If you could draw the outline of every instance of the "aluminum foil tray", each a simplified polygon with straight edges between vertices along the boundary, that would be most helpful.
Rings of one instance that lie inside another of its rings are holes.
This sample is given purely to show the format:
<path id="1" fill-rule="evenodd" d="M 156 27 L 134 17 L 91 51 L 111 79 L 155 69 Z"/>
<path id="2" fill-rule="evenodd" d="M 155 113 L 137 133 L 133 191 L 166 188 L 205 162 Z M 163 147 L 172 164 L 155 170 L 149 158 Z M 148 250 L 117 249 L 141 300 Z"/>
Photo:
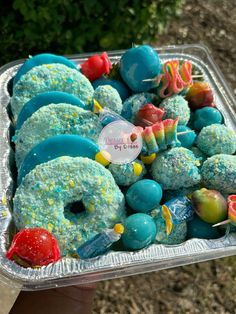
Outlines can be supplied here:
<path id="1" fill-rule="evenodd" d="M 37 290 L 70 285 L 87 283 L 158 270 L 229 256 L 236 254 L 236 233 L 214 240 L 191 239 L 180 245 L 171 246 L 154 244 L 137 252 L 110 252 L 103 256 L 85 261 L 71 258 L 64 258 L 58 262 L 38 269 L 24 268 L 6 259 L 5 254 L 14 230 L 14 225 L 11 214 L 12 210 L 12 197 L 14 193 L 16 172 L 14 166 L 14 152 L 11 146 L 10 139 L 13 128 L 10 121 L 8 108 L 10 99 L 9 88 L 9 83 L 24 60 L 18 60 L 3 66 L 0 70 L 0 274 L 1 280 L 10 285 L 17 286 L 25 290 Z M 182 46 L 169 46 L 156 49 L 162 61 L 173 59 L 190 60 L 204 75 L 204 80 L 208 81 L 214 90 L 217 108 L 222 112 L 226 124 L 236 131 L 236 101 L 221 72 L 212 59 L 207 48 L 199 45 L 184 45 Z M 93 54 L 66 56 L 79 64 Z M 117 62 L 125 51 L 114 51 L 108 53 L 112 62 Z"/>

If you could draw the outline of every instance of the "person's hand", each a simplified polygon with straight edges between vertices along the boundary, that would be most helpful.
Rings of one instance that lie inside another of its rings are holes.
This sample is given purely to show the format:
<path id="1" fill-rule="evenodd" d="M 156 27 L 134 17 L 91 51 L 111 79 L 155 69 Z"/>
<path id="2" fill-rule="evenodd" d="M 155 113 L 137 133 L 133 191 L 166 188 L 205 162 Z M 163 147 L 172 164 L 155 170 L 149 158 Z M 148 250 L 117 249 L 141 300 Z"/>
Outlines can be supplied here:
<path id="1" fill-rule="evenodd" d="M 77 313 L 86 314 L 90 314 L 92 310 L 93 300 L 95 294 L 96 284 L 89 284 L 91 285 L 76 286 L 72 286 L 63 288 L 59 288 L 47 290 L 29 292 L 25 291 L 20 292 L 20 293 L 9 314 L 62 314 L 72 314 Z"/>

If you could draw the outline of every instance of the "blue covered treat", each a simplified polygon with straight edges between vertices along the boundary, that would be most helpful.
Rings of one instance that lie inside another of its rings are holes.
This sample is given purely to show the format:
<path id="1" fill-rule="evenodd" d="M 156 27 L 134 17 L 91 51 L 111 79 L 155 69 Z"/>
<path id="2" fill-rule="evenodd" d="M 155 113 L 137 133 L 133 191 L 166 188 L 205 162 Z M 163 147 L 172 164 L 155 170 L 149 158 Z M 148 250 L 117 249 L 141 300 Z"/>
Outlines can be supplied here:
<path id="1" fill-rule="evenodd" d="M 137 159 L 133 161 L 134 162 L 123 164 L 115 164 L 111 163 L 108 168 L 112 174 L 117 184 L 123 186 L 128 186 L 141 179 L 146 174 L 146 170 L 144 165 L 142 161 L 141 161 Z"/>
<path id="2" fill-rule="evenodd" d="M 36 66 L 24 75 L 22 76 L 13 89 L 13 95 L 11 101 L 11 106 L 14 117 L 17 119 L 18 116 L 25 103 L 26 103 L 35 96 L 40 93 L 50 91 L 61 91 L 65 92 L 70 93 L 78 97 L 87 105 L 91 105 L 94 90 L 91 84 L 87 78 L 76 69 L 72 69 L 62 64 L 48 64 L 46 65 Z"/>
<path id="3" fill-rule="evenodd" d="M 195 111 L 193 114 L 193 128 L 199 131 L 200 130 L 204 127 L 214 124 L 220 124 L 223 122 L 223 118 L 222 115 L 219 110 L 213 107 L 205 107 Z"/>
<path id="4" fill-rule="evenodd" d="M 96 141 L 102 129 L 98 116 L 92 112 L 73 105 L 65 104 L 53 104 L 42 107 L 34 113 L 31 117 L 26 120 L 21 129 L 17 131 L 13 139 L 16 145 L 16 161 L 17 167 L 19 167 L 25 156 L 36 144 L 52 136 L 63 134 L 74 134 L 84 136 Z"/>
<path id="5" fill-rule="evenodd" d="M 147 79 L 151 79 L 157 77 L 161 72 L 162 67 L 160 59 L 156 51 L 151 47 L 147 45 L 142 45 L 130 49 L 125 52 L 122 56 L 120 60 L 120 74 L 122 78 L 132 91 L 137 92 L 145 92 L 149 90 L 154 87 L 155 82 L 151 81 L 144 81 Z"/>
<path id="6" fill-rule="evenodd" d="M 13 200 L 14 208 L 14 219 L 18 229 L 24 228 L 37 227 L 44 228 L 53 233 L 58 240 L 62 254 L 74 253 L 78 247 L 105 229 L 109 228 L 113 228 L 115 224 L 124 221 L 125 217 L 124 197 L 115 182 L 111 174 L 106 168 L 95 161 L 87 158 L 77 157 L 59 157 L 48 162 L 38 165 L 29 173 L 25 177 L 20 185 L 17 189 Z"/>
<path id="7" fill-rule="evenodd" d="M 201 171 L 202 178 L 203 182 L 207 188 L 214 189 L 223 193 L 224 194 L 236 194 L 236 156 L 234 156 L 223 154 L 219 154 L 211 157 L 206 160 L 203 164 Z"/>
<path id="8" fill-rule="evenodd" d="M 211 125 L 203 128 L 199 134 L 196 143 L 198 148 L 206 154 L 206 155 L 211 156 L 217 154 L 228 154 L 230 155 L 235 153 L 236 149 L 236 136 L 235 132 L 224 125 L 218 124 L 213 124 Z"/>
<path id="9" fill-rule="evenodd" d="M 177 127 L 177 137 L 180 142 L 182 147 L 189 148 L 191 148 L 195 141 L 196 137 L 196 133 L 188 127 L 184 125 L 178 125 Z M 186 132 L 185 134 L 178 134 L 179 133 L 183 133 Z"/>
<path id="10" fill-rule="evenodd" d="M 198 215 L 195 214 L 191 220 L 187 222 L 187 238 L 189 239 L 193 238 L 208 239 L 214 239 L 222 237 L 219 231 L 218 228 L 214 227 L 212 227 L 212 224 L 205 222 L 201 219 L 200 219 Z"/>
<path id="11" fill-rule="evenodd" d="M 172 229 L 170 234 L 167 234 L 166 222 L 163 217 L 161 211 L 160 211 L 157 216 L 153 218 L 155 222 L 157 230 L 156 237 L 156 239 L 157 243 L 171 245 L 179 244 L 185 241 L 187 232 L 187 225 L 186 221 L 183 221 L 177 224 L 172 223 Z"/>
<path id="12" fill-rule="evenodd" d="M 178 95 L 174 95 L 163 100 L 160 105 L 159 107 L 164 109 L 166 112 L 164 116 L 165 119 L 174 119 L 179 118 L 178 124 L 181 125 L 186 125 L 188 122 L 190 118 L 190 110 L 188 104 L 188 102 L 182 96 Z"/>
<path id="13" fill-rule="evenodd" d="M 93 97 L 103 108 L 108 108 L 119 114 L 121 113 L 122 109 L 122 101 L 119 94 L 116 89 L 109 85 L 101 85 L 103 86 L 99 86 L 95 89 Z"/>
<path id="14" fill-rule="evenodd" d="M 132 123 L 134 123 L 136 118 L 136 115 L 140 109 L 141 108 L 145 105 L 149 103 L 155 104 L 158 98 L 157 97 L 155 94 L 147 93 L 138 93 L 140 94 L 135 94 L 131 96 L 123 103 L 123 107 L 121 115 L 127 120 L 131 122 Z"/>
<path id="15" fill-rule="evenodd" d="M 73 69 L 77 69 L 77 67 L 75 63 L 66 58 L 65 57 L 53 54 L 46 53 L 42 53 L 42 54 L 35 55 L 34 57 L 30 57 L 25 61 L 16 74 L 13 81 L 14 86 L 20 79 L 23 75 L 30 71 L 33 67 L 45 64 L 55 64 L 55 63 L 59 64 L 63 64 Z"/>
<path id="16" fill-rule="evenodd" d="M 201 178 L 198 168 L 200 164 L 198 159 L 194 156 L 193 152 L 185 148 L 181 147 L 179 148 L 173 148 L 169 150 L 162 153 L 158 154 L 152 165 L 151 170 L 152 175 L 155 180 L 160 183 L 164 190 L 174 190 L 186 187 L 190 187 L 195 185 L 200 182 Z"/>
<path id="17" fill-rule="evenodd" d="M 130 96 L 131 92 L 129 88 L 121 81 L 115 79 L 105 78 L 107 77 L 102 77 L 92 82 L 92 86 L 93 86 L 95 90 L 98 86 L 109 85 L 116 89 L 120 96 L 122 101 L 124 101 Z"/>

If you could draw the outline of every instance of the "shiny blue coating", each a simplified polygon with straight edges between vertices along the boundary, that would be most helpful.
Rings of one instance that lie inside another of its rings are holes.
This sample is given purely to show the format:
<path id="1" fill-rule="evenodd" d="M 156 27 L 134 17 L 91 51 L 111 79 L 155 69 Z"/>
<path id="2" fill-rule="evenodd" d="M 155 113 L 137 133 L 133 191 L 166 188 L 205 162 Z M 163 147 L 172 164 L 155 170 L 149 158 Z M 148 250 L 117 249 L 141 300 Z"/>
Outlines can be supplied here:
<path id="1" fill-rule="evenodd" d="M 221 236 L 221 234 L 219 232 L 217 227 L 212 228 L 212 224 L 206 223 L 195 214 L 192 220 L 188 221 L 187 226 L 187 238 L 189 239 L 193 238 L 208 239 L 213 239 L 220 238 Z"/>
<path id="2" fill-rule="evenodd" d="M 121 238 L 124 245 L 127 249 L 136 250 L 141 249 L 147 246 L 154 241 L 156 234 L 157 231 L 155 223 L 152 217 L 146 214 L 141 213 L 137 213 L 130 216 L 125 220 L 124 227 L 124 232 Z"/>
<path id="3" fill-rule="evenodd" d="M 38 94 L 25 104 L 20 113 L 18 117 L 16 125 L 16 129 L 20 129 L 24 122 L 35 112 L 40 108 L 47 105 L 52 104 L 65 103 L 73 105 L 80 107 L 84 109 L 86 107 L 85 106 L 84 102 L 74 95 L 65 92 L 57 91 L 49 91 L 51 92 L 46 92 Z"/>
<path id="4" fill-rule="evenodd" d="M 18 82 L 22 75 L 26 74 L 29 70 L 30 71 L 33 67 L 45 64 L 49 64 L 56 63 L 63 64 L 73 69 L 77 69 L 77 67 L 75 63 L 64 57 L 48 53 L 42 53 L 28 59 L 27 59 L 18 71 L 15 76 L 13 80 L 13 85 L 14 85 Z"/>
<path id="5" fill-rule="evenodd" d="M 95 90 L 98 86 L 105 85 L 109 85 L 116 89 L 120 96 L 122 100 L 123 101 L 129 97 L 131 93 L 130 89 L 121 81 L 113 79 L 109 79 L 109 78 L 102 77 L 92 82 L 92 85 Z"/>
<path id="6" fill-rule="evenodd" d="M 177 128 L 177 137 L 180 142 L 181 142 L 181 146 L 187 148 L 191 148 L 195 141 L 196 137 L 196 133 L 188 127 L 184 125 L 178 125 Z M 179 134 L 178 136 L 178 133 L 183 132 L 188 132 L 189 130 L 189 133 L 183 134 Z M 190 132 L 191 131 L 193 132 Z"/>
<path id="7" fill-rule="evenodd" d="M 134 211 L 138 212 L 147 213 L 151 211 L 153 209 L 158 206 L 161 200 L 163 192 L 161 187 L 156 181 L 148 179 L 144 179 L 138 181 L 130 186 L 126 194 L 126 200 L 128 204 Z"/>
<path id="8" fill-rule="evenodd" d="M 64 156 L 77 157 L 87 157 L 91 159 L 95 159 L 96 152 L 99 152 L 99 148 L 97 144 L 91 140 L 87 138 L 78 135 L 66 134 L 61 135 L 57 135 L 49 138 L 41 142 L 32 148 L 30 152 L 26 156 L 23 161 L 19 169 L 17 183 L 20 184 L 22 180 L 25 176 L 27 174 L 38 165 L 49 161 L 58 157 Z"/>
<path id="9" fill-rule="evenodd" d="M 147 45 L 142 45 L 137 47 L 132 48 L 126 51 L 121 58 L 120 63 L 120 73 L 122 78 L 132 91 L 137 92 L 144 92 L 149 90 L 154 87 L 155 82 L 151 81 L 145 82 L 142 80 L 154 78 L 160 74 L 162 68 L 160 59 L 157 53 L 153 49 L 153 48 Z"/>
<path id="10" fill-rule="evenodd" d="M 193 114 L 193 128 L 197 130 L 201 130 L 204 127 L 208 126 L 212 124 L 220 124 L 223 122 L 223 118 L 222 115 L 218 109 L 211 107 L 205 107 L 195 111 Z"/>

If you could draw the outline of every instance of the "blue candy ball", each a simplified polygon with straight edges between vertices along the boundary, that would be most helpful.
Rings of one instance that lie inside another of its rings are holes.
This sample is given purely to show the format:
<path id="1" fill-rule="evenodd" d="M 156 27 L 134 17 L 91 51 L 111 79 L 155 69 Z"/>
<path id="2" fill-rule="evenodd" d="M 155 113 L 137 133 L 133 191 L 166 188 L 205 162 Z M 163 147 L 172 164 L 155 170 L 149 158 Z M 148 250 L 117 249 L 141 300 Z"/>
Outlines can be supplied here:
<path id="1" fill-rule="evenodd" d="M 161 71 L 162 66 L 161 65 L 160 59 L 156 51 L 151 47 L 147 45 L 143 45 L 136 47 L 132 48 L 126 51 L 121 58 L 120 63 L 120 73 L 122 78 L 132 91 L 137 92 L 144 92 L 150 90 L 154 85 L 152 81 L 146 82 L 143 80 L 153 78 L 159 75 Z"/>
<path id="2" fill-rule="evenodd" d="M 187 148 L 191 148 L 194 143 L 194 142 L 196 138 L 196 133 L 188 127 L 184 125 L 179 125 L 177 128 L 177 133 L 182 132 L 193 131 L 185 134 L 183 134 L 177 135 L 178 140 L 181 142 L 181 146 Z"/>
<path id="3" fill-rule="evenodd" d="M 124 232 L 122 236 L 122 241 L 125 247 L 128 249 L 134 250 L 141 249 L 147 246 L 154 241 L 157 232 L 156 225 L 152 217 L 146 214 L 141 213 L 137 213 L 130 216 L 125 220 L 124 227 Z"/>
<path id="4" fill-rule="evenodd" d="M 223 122 L 223 118 L 221 113 L 220 112 L 220 111 L 215 108 L 211 107 L 205 107 L 195 111 L 193 115 L 193 125 L 194 129 L 199 130 L 200 130 L 204 127 L 208 126 L 212 124 L 220 124 Z"/>
<path id="5" fill-rule="evenodd" d="M 153 209 L 158 206 L 161 200 L 163 192 L 161 187 L 156 181 L 148 179 L 144 179 L 137 182 L 130 186 L 126 194 L 126 200 L 128 204 L 134 211 L 138 212 L 147 213 L 151 211 Z"/>
<path id="6" fill-rule="evenodd" d="M 188 239 L 192 238 L 209 239 L 214 239 L 222 237 L 217 228 L 213 228 L 211 224 L 205 222 L 201 219 L 195 214 L 192 220 L 190 220 L 187 224 L 187 237 Z"/>

